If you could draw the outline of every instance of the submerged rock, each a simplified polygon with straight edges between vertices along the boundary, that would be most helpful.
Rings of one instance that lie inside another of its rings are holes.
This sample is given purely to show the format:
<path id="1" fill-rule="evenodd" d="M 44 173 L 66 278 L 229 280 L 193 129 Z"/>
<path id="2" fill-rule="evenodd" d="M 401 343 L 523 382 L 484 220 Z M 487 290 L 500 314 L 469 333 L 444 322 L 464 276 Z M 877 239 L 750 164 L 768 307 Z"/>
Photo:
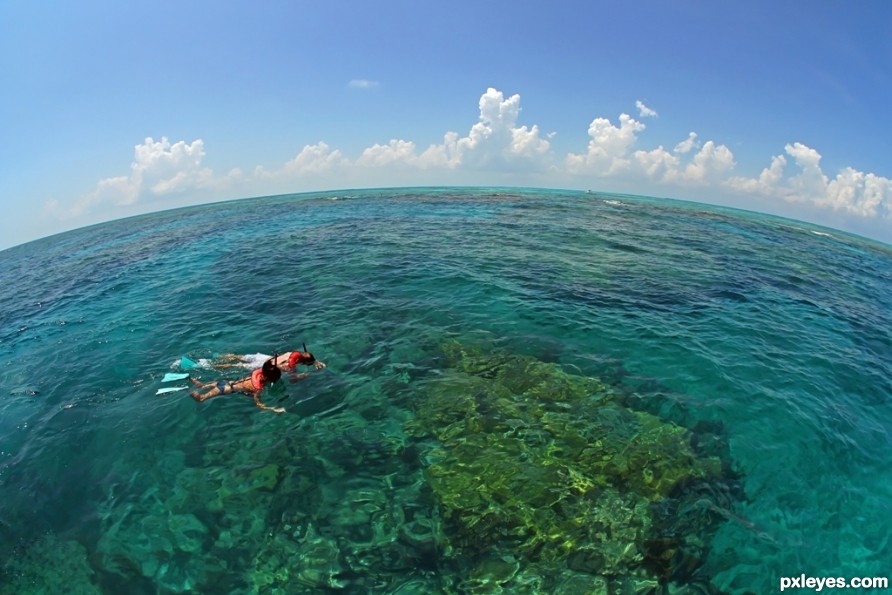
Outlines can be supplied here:
<path id="1" fill-rule="evenodd" d="M 99 595 L 102 591 L 96 583 L 95 571 L 89 566 L 87 549 L 77 541 L 58 539 L 54 534 L 47 534 L 28 545 L 20 549 L 0 566 L 0 595 L 20 595 L 26 593 L 67 593 L 73 595 Z"/>
<path id="2" fill-rule="evenodd" d="M 133 510 L 132 514 L 110 517 L 112 524 L 105 529 L 97 545 L 97 551 L 106 570 L 127 577 L 137 569 L 142 576 L 172 592 L 184 592 L 192 590 L 196 584 L 205 578 L 212 565 L 205 564 L 199 553 L 204 550 L 208 529 L 194 515 L 172 513 L 159 508 L 151 508 L 145 511 Z"/>
<path id="3" fill-rule="evenodd" d="M 345 588 L 345 583 L 338 577 L 344 570 L 339 561 L 339 548 L 333 539 L 320 535 L 311 524 L 302 539 L 295 540 L 283 533 L 277 534 L 267 541 L 254 557 L 247 579 L 251 592 L 314 592 Z"/>

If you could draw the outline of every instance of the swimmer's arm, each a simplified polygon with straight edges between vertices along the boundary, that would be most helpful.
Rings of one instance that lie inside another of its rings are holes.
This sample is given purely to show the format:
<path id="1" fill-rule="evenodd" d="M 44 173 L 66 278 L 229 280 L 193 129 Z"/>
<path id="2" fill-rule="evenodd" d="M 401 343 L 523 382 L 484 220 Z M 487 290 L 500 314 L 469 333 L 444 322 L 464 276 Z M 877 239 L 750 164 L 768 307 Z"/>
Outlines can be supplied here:
<path id="1" fill-rule="evenodd" d="M 262 409 L 267 410 L 273 411 L 277 413 L 284 413 L 285 409 L 281 407 L 270 407 L 265 404 L 261 401 L 261 395 L 262 391 L 252 391 L 253 398 L 255 405 Z"/>

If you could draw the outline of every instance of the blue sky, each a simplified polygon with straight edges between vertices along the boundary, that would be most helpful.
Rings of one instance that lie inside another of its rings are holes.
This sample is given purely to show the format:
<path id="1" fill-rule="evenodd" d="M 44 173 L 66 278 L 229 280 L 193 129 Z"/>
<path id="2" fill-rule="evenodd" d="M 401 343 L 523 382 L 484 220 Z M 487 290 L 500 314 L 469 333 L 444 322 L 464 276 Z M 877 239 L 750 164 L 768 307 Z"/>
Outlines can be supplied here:
<path id="1" fill-rule="evenodd" d="M 68 3 L 41 1 L 0 4 L 0 119 L 5 138 L 0 147 L 0 249 L 90 223 L 184 205 L 250 196 L 331 189 L 415 185 L 542 186 L 675 197 L 779 214 L 892 242 L 892 141 L 888 107 L 892 96 L 892 3 L 881 0 L 848 3 L 796 0 L 735 3 L 702 1 L 411 1 L 253 2 L 165 1 L 134 3 L 91 1 Z"/>

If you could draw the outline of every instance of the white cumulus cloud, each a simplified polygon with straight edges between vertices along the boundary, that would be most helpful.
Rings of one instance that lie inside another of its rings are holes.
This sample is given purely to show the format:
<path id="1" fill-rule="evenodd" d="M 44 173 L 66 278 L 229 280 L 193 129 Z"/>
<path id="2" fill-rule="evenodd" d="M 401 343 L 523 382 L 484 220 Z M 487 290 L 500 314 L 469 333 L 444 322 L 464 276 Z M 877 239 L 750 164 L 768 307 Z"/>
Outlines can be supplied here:
<path id="1" fill-rule="evenodd" d="M 767 195 L 779 189 L 779 183 L 782 178 L 787 162 L 784 156 L 778 155 L 773 158 L 770 166 L 764 169 L 757 178 L 731 177 L 727 182 L 728 186 L 743 192 Z"/>
<path id="2" fill-rule="evenodd" d="M 735 164 L 733 153 L 724 145 L 718 145 L 711 140 L 705 143 L 689 164 L 685 167 L 681 176 L 683 180 L 700 184 L 712 182 L 720 182 L 724 180 L 726 174 L 734 168 Z"/>
<path id="3" fill-rule="evenodd" d="M 393 139 L 386 145 L 375 144 L 371 147 L 365 149 L 357 161 L 358 165 L 369 167 L 377 167 L 388 166 L 393 164 L 414 165 L 419 165 L 419 158 L 416 154 L 415 144 L 410 141 Z"/>
<path id="4" fill-rule="evenodd" d="M 649 181 L 689 186 L 701 186 L 721 181 L 735 166 L 734 155 L 727 146 L 708 141 L 700 146 L 696 132 L 690 132 L 688 138 L 676 144 L 674 151 L 670 152 L 661 146 L 649 150 L 643 149 L 633 150 L 646 126 L 623 112 L 619 118 L 619 125 L 614 125 L 609 119 L 600 117 L 593 120 L 588 131 L 590 138 L 586 153 L 570 153 L 565 160 L 566 170 L 572 174 L 602 177 L 624 178 L 628 180 L 640 180 L 642 176 Z M 699 151 L 690 156 L 693 150 L 699 147 Z"/>
<path id="5" fill-rule="evenodd" d="M 491 87 L 479 99 L 480 118 L 470 129 L 466 137 L 451 131 L 445 134 L 442 143 L 431 145 L 418 155 L 415 142 L 393 139 L 386 145 L 377 144 L 366 149 L 357 161 L 357 165 L 411 166 L 423 169 L 443 168 L 447 169 L 484 170 L 545 169 L 550 151 L 550 142 L 541 134 L 538 126 L 518 126 L 520 111 L 520 96 L 516 94 L 506 99 L 503 93 Z"/>
<path id="6" fill-rule="evenodd" d="M 67 205 L 52 201 L 48 206 L 59 214 L 75 216 L 104 205 L 124 206 L 166 195 L 198 189 L 208 188 L 240 175 L 236 169 L 225 178 L 215 179 L 212 170 L 201 165 L 205 155 L 204 143 L 200 138 L 190 143 L 183 141 L 172 143 L 164 136 L 158 142 L 148 136 L 143 143 L 134 146 L 134 156 L 129 175 L 111 177 L 100 180 L 95 190 Z"/>
<path id="7" fill-rule="evenodd" d="M 342 170 L 350 165 L 349 160 L 344 157 L 340 150 L 332 149 L 324 140 L 312 145 L 305 145 L 296 156 L 289 160 L 280 168 L 272 170 L 259 166 L 254 169 L 254 178 L 264 180 L 294 178 L 330 174 Z"/>
<path id="8" fill-rule="evenodd" d="M 155 141 L 151 138 L 146 138 L 144 143 L 135 147 L 135 160 L 131 167 L 131 181 L 139 186 L 140 191 L 147 190 L 156 195 L 166 194 L 205 185 L 210 181 L 212 174 L 210 169 L 202 167 L 201 163 L 205 156 L 204 142 L 200 139 L 188 144 L 182 141 L 171 144 L 165 136 L 159 141 Z"/>
<path id="9" fill-rule="evenodd" d="M 643 101 L 637 99 L 636 103 L 636 107 L 639 111 L 639 117 L 657 117 L 658 115 L 656 111 L 652 109 L 645 105 Z"/>
<path id="10" fill-rule="evenodd" d="M 328 172 L 347 163 L 340 150 L 332 149 L 324 142 L 320 142 L 315 145 L 307 145 L 292 159 L 286 163 L 284 168 L 288 173 L 309 174 L 315 174 Z"/>
<path id="11" fill-rule="evenodd" d="M 800 169 L 797 174 L 789 178 L 788 184 L 790 191 L 789 199 L 805 201 L 820 197 L 826 190 L 828 183 L 828 178 L 824 174 L 820 165 L 821 155 L 815 150 L 801 143 L 787 144 L 785 148 L 786 152 Z"/>
<path id="12" fill-rule="evenodd" d="M 486 167 L 523 166 L 532 164 L 537 157 L 549 152 L 550 142 L 540 136 L 538 125 L 534 125 L 530 128 L 516 125 L 521 110 L 520 97 L 517 93 L 506 99 L 503 93 L 491 87 L 479 99 L 479 121 L 473 125 L 466 137 L 460 137 L 455 133 L 447 133 L 443 144 L 429 148 L 426 152 L 427 158 L 431 158 L 439 152 L 446 163 L 454 167 L 460 165 L 475 167 Z"/>
<path id="13" fill-rule="evenodd" d="M 678 177 L 679 164 L 680 162 L 678 156 L 665 150 L 662 146 L 649 151 L 639 150 L 633 154 L 633 161 L 643 172 L 647 177 L 654 180 L 665 181 Z"/>
<path id="14" fill-rule="evenodd" d="M 734 177 L 727 180 L 727 186 L 738 191 L 785 199 L 792 202 L 808 203 L 861 217 L 887 219 L 892 218 L 892 180 L 875 174 L 859 171 L 851 167 L 846 167 L 832 179 L 821 168 L 821 155 L 818 151 L 799 142 L 785 145 L 786 156 L 780 155 L 773 157 L 770 166 L 764 169 L 757 178 Z M 788 156 L 795 169 L 791 174 L 787 170 L 789 163 Z"/>
<path id="15" fill-rule="evenodd" d="M 416 140 L 394 139 L 367 147 L 353 160 L 323 141 L 303 146 L 296 155 L 274 170 L 259 166 L 247 177 L 238 168 L 221 177 L 205 166 L 206 152 L 203 140 L 170 142 L 165 136 L 158 141 L 150 137 L 134 147 L 134 156 L 128 173 L 100 180 L 93 191 L 67 204 L 51 200 L 46 206 L 61 217 L 73 217 L 109 205 L 148 205 L 162 197 L 181 195 L 197 203 L 200 190 L 222 190 L 242 183 L 249 193 L 292 191 L 311 185 L 317 188 L 368 184 L 371 180 L 397 186 L 408 181 L 425 183 L 453 180 L 459 184 L 470 178 L 489 180 L 495 175 L 511 174 L 508 179 L 522 183 L 534 179 L 563 185 L 568 179 L 585 180 L 585 186 L 602 179 L 619 180 L 628 187 L 669 192 L 668 187 L 727 190 L 739 195 L 790 201 L 868 218 L 892 219 L 892 180 L 847 166 L 834 177 L 823 172 L 820 152 L 799 142 L 788 143 L 757 176 L 735 175 L 736 159 L 729 147 L 714 140 L 701 140 L 693 130 L 670 150 L 660 145 L 639 147 L 647 126 L 624 112 L 615 123 L 605 117 L 595 117 L 588 126 L 588 143 L 583 151 L 555 157 L 550 140 L 554 133 L 542 134 L 538 125 L 520 125 L 521 99 L 517 93 L 508 97 L 493 87 L 479 97 L 479 115 L 464 134 L 447 131 L 441 141 L 420 150 Z M 657 113 L 639 100 L 635 103 L 641 117 L 656 117 Z M 378 84 L 374 81 L 354 80 L 349 86 L 365 89 Z"/>
<path id="16" fill-rule="evenodd" d="M 674 151 L 675 153 L 684 154 L 689 153 L 692 149 L 699 148 L 700 144 L 697 140 L 699 136 L 694 132 L 690 132 L 688 138 L 680 142 L 675 146 Z"/>
<path id="17" fill-rule="evenodd" d="M 627 114 L 623 113 L 619 118 L 619 126 L 614 126 L 608 118 L 597 118 L 592 121 L 587 132 L 591 138 L 586 153 L 580 154 L 569 154 L 566 159 L 566 167 L 572 173 L 604 175 L 612 175 L 629 169 L 630 165 L 628 157 L 631 148 L 637 140 L 637 134 L 645 129 L 645 125 L 635 120 Z"/>

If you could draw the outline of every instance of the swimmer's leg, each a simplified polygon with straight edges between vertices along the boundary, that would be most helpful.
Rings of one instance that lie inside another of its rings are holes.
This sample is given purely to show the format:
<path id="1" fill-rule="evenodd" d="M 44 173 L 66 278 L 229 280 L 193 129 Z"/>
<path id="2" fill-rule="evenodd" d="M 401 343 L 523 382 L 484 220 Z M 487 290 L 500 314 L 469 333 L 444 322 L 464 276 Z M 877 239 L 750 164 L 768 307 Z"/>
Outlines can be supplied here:
<path id="1" fill-rule="evenodd" d="M 190 392 L 191 396 L 199 402 L 203 402 L 205 400 L 223 394 L 227 394 L 234 391 L 233 390 L 232 384 L 224 380 L 216 381 L 214 388 L 203 394 L 196 391 Z M 198 384 L 203 388 L 209 386 L 210 386 L 214 383 L 203 385 Z"/>
<path id="2" fill-rule="evenodd" d="M 225 353 L 216 357 L 212 366 L 215 369 L 241 368 L 245 368 L 244 356 L 232 353 Z"/>
<path id="3" fill-rule="evenodd" d="M 244 359 L 242 355 L 231 353 L 227 353 L 219 356 L 217 359 L 218 364 L 222 364 L 243 363 Z"/>
<path id="4" fill-rule="evenodd" d="M 199 402 L 202 402 L 207 399 L 217 396 L 222 393 L 220 391 L 216 386 L 209 391 L 203 394 L 196 391 L 189 392 L 193 398 Z"/>

